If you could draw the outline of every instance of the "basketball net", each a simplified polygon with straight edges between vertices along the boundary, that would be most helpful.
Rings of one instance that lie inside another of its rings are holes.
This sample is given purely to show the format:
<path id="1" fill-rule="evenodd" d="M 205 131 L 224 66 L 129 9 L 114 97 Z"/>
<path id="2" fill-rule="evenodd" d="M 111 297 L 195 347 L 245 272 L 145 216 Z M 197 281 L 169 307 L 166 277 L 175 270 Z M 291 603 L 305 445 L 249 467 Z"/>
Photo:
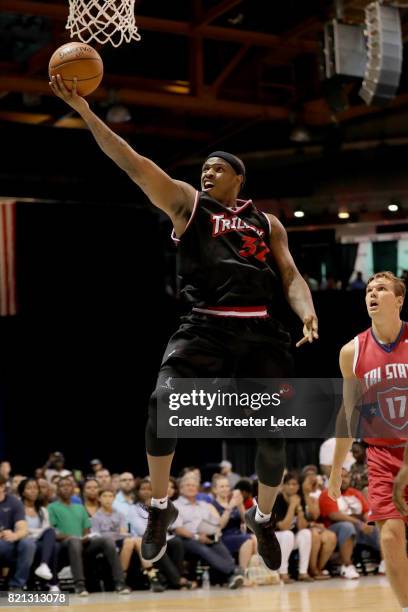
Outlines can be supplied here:
<path id="1" fill-rule="evenodd" d="M 71 38 L 78 37 L 83 43 L 89 43 L 92 39 L 101 44 L 109 42 L 116 48 L 124 42 L 138 41 L 141 39 L 135 20 L 135 16 L 134 12 L 135 0 L 69 0 L 69 14 L 66 27 L 70 32 Z"/>

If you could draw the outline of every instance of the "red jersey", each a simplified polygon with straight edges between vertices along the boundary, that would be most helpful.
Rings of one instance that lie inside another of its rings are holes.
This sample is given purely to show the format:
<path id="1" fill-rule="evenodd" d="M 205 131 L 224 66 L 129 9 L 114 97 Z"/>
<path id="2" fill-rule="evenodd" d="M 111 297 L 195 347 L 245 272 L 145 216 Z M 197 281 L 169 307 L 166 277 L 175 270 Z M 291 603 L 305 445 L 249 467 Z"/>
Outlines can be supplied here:
<path id="1" fill-rule="evenodd" d="M 342 512 L 348 515 L 358 516 L 362 516 L 369 512 L 369 505 L 363 494 L 358 490 L 350 487 L 346 490 L 341 492 L 341 496 L 335 501 L 329 497 L 327 489 L 322 492 L 319 498 L 319 502 L 320 514 L 323 520 L 324 526 L 329 527 L 334 522 L 329 519 L 329 514 L 336 512 Z"/>
<path id="2" fill-rule="evenodd" d="M 353 369 L 355 376 L 360 379 L 364 392 L 360 423 L 365 441 L 369 444 L 380 446 L 394 446 L 404 445 L 408 435 L 408 324 L 402 321 L 401 330 L 396 340 L 390 344 L 383 344 L 379 342 L 370 328 L 354 337 L 355 351 Z M 378 437 L 382 433 L 388 437 Z"/>

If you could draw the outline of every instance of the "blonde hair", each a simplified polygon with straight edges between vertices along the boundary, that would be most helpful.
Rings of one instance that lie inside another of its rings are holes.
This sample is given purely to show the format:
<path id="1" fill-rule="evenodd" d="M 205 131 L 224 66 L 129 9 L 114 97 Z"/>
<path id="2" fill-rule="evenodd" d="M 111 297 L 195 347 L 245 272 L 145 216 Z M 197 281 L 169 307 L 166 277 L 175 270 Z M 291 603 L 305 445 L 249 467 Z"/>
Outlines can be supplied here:
<path id="1" fill-rule="evenodd" d="M 384 278 L 392 282 L 394 287 L 394 292 L 396 296 L 402 296 L 405 300 L 406 290 L 406 286 L 404 281 L 396 276 L 390 271 L 382 271 L 376 273 L 369 278 L 367 282 L 367 286 L 374 280 L 380 278 Z"/>

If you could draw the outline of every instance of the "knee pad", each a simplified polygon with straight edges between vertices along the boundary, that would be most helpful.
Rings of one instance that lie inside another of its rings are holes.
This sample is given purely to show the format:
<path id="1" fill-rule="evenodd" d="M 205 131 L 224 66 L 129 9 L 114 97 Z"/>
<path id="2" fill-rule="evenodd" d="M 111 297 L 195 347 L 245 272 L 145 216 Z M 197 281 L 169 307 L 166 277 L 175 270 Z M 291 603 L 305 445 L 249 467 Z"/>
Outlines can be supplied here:
<path id="1" fill-rule="evenodd" d="M 267 438 L 257 440 L 257 449 L 255 467 L 259 482 L 267 486 L 274 487 L 279 486 L 281 482 L 286 462 L 285 440 L 280 438 L 273 439 Z"/>

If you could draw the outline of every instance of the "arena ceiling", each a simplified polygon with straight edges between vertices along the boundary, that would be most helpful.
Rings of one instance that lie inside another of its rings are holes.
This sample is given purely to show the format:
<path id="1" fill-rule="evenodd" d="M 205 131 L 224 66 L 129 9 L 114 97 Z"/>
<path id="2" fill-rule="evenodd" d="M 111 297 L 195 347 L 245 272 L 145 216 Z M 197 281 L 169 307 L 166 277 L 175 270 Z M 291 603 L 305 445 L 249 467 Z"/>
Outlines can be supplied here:
<path id="1" fill-rule="evenodd" d="M 323 78 L 323 25 L 335 16 L 335 3 L 331 0 L 287 0 L 281 3 L 256 0 L 136 0 L 136 16 L 142 39 L 115 49 L 109 45 L 95 45 L 104 59 L 105 73 L 102 85 L 91 98 L 96 112 L 105 119 L 109 109 L 120 104 L 129 109 L 131 120 L 112 124 L 113 128 L 131 142 L 137 142 L 146 154 L 156 153 L 159 162 L 169 169 L 186 168 L 206 151 L 216 148 L 228 148 L 256 164 L 260 152 L 275 158 L 282 154 L 286 159 L 299 148 L 313 155 L 324 143 L 336 141 L 341 128 L 341 141 L 351 148 L 363 148 L 377 142 L 408 142 L 408 71 L 404 71 L 398 95 L 386 108 L 367 107 L 358 95 L 360 84 L 350 80 L 337 87 Z M 82 121 L 51 93 L 48 85 L 47 68 L 50 56 L 57 47 L 70 40 L 65 28 L 68 11 L 68 0 L 0 0 L 0 126 L 8 133 L 17 125 L 78 130 L 85 128 Z M 344 20 L 349 23 L 363 23 L 366 0 L 343 0 Z M 404 40 L 408 35 L 408 14 L 402 9 Z"/>

